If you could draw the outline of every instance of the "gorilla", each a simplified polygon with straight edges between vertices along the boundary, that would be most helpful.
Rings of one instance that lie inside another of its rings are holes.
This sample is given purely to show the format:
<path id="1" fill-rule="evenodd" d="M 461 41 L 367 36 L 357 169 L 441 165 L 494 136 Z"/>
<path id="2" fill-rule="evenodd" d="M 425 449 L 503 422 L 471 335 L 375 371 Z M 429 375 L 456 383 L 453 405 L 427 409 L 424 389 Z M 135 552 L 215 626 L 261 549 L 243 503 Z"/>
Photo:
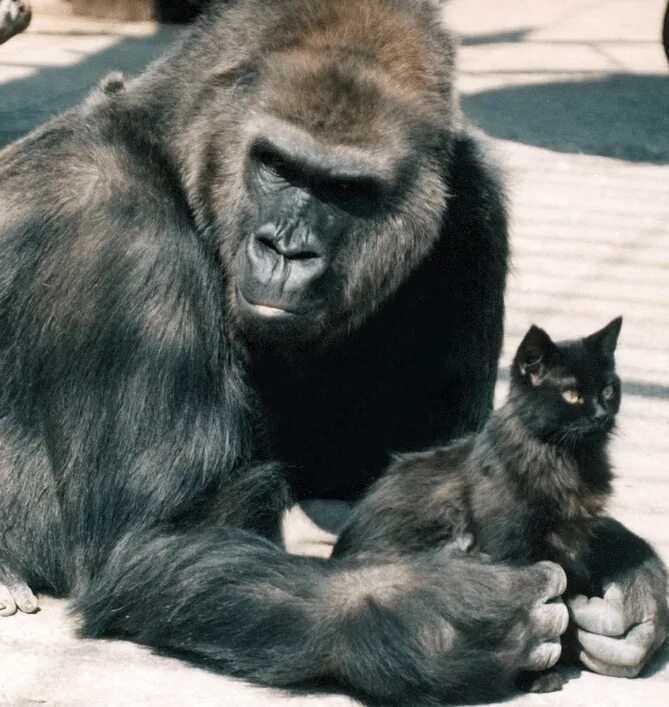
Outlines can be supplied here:
<path id="1" fill-rule="evenodd" d="M 229 674 L 277 687 L 324 680 L 385 704 L 414 705 L 493 698 L 508 691 L 521 670 L 543 669 L 557 661 L 568 609 L 555 599 L 564 590 L 564 573 L 555 564 L 509 567 L 435 547 L 415 555 L 347 556 L 330 560 L 288 555 L 281 546 L 280 517 L 291 502 L 313 498 L 356 499 L 382 472 L 392 452 L 419 449 L 479 428 L 490 411 L 501 338 L 508 249 L 503 187 L 480 139 L 464 124 L 453 87 L 454 44 L 429 0 L 242 0 L 213 4 L 168 54 L 131 82 L 113 75 L 83 103 L 0 152 L 0 602 L 4 614 L 35 609 L 33 590 L 71 598 L 85 636 L 120 636 Z M 635 675 L 666 633 L 666 579 L 662 564 L 645 543 L 611 520 L 594 535 L 585 560 L 619 598 L 584 598 L 573 616 L 582 629 L 582 658 L 594 671 Z"/>

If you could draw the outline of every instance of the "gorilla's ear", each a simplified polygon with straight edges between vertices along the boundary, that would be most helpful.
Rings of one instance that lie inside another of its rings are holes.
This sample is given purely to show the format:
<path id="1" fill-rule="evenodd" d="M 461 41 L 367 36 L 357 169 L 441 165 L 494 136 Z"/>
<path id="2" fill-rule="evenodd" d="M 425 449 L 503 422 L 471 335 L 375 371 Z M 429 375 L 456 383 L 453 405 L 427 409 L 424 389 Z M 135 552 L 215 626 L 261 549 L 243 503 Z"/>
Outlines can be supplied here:
<path id="1" fill-rule="evenodd" d="M 585 338 L 585 341 L 588 346 L 597 351 L 604 356 L 609 358 L 612 357 L 615 351 L 619 334 L 621 329 L 623 318 L 620 316 L 613 320 L 602 329 Z"/>
<path id="2" fill-rule="evenodd" d="M 518 348 L 514 362 L 523 376 L 527 374 L 539 375 L 549 360 L 555 349 L 555 345 L 544 330 L 534 325 L 533 324 L 526 334 Z"/>

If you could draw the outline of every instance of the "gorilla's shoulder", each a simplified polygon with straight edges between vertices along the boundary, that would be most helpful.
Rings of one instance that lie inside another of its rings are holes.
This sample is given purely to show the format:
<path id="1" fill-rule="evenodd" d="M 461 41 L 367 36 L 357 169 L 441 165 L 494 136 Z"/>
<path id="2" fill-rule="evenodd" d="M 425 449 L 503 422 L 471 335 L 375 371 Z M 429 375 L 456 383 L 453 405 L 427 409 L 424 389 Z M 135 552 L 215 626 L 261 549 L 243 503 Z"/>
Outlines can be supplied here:
<path id="1" fill-rule="evenodd" d="M 466 194 L 475 193 L 478 197 L 482 188 L 486 195 L 504 195 L 504 175 L 498 160 L 491 139 L 482 131 L 471 124 L 467 124 L 456 134 L 452 164 L 455 165 L 453 180 Z M 478 186 L 473 191 L 467 188 L 472 186 Z"/>
<path id="2" fill-rule="evenodd" d="M 68 215 L 74 219 L 85 212 L 100 212 L 106 204 L 112 204 L 111 195 L 130 203 L 142 201 L 146 204 L 167 202 L 164 196 L 169 171 L 164 164 L 164 159 L 154 147 L 146 143 L 149 132 L 136 130 L 131 111 L 127 110 L 118 94 L 124 92 L 124 84 L 119 74 L 106 78 L 83 104 L 55 118 L 0 152 L 0 197 L 4 205 L 29 208 L 34 213 Z"/>

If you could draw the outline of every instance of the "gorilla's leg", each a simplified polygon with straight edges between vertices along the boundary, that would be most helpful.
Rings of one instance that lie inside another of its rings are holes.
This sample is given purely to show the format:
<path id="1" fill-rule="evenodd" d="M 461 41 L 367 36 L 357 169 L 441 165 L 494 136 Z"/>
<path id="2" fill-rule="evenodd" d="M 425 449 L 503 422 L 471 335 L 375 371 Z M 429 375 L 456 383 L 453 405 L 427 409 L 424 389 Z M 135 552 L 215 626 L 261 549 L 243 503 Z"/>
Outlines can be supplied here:
<path id="1" fill-rule="evenodd" d="M 0 617 L 12 615 L 18 610 L 32 614 L 38 607 L 33 591 L 46 590 L 55 595 L 62 595 L 69 590 L 64 567 L 66 554 L 61 515 L 55 484 L 46 448 L 43 442 L 38 436 L 27 431 L 20 432 L 7 416 L 0 421 Z"/>
<path id="2" fill-rule="evenodd" d="M 564 591 L 565 576 L 557 566 L 546 563 L 519 570 L 483 564 L 471 559 L 449 559 L 435 552 L 390 563 L 375 563 L 348 558 L 332 561 L 287 555 L 272 543 L 240 530 L 220 528 L 129 535 L 118 545 L 98 578 L 77 601 L 85 635 L 126 637 L 165 652 L 176 653 L 225 672 L 277 687 L 327 677 L 387 703 L 416 705 L 489 698 L 507 691 L 519 670 L 549 668 L 559 657 L 558 637 L 566 625 L 566 607 L 545 602 Z"/>

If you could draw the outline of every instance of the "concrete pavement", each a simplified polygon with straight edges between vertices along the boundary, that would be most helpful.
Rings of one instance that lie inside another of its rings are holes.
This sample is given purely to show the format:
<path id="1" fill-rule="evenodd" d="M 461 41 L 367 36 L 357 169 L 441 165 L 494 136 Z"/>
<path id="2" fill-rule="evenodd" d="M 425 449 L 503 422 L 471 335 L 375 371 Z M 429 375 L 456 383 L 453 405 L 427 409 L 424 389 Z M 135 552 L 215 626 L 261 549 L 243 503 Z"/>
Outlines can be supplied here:
<path id="1" fill-rule="evenodd" d="M 504 395 L 506 367 L 522 333 L 534 321 L 559 338 L 589 333 L 620 313 L 626 317 L 618 352 L 618 368 L 624 383 L 624 400 L 613 455 L 617 471 L 614 514 L 653 543 L 669 561 L 669 180 L 669 75 L 659 39 L 663 0 L 536 0 L 532 1 L 452 0 L 444 12 L 462 36 L 460 85 L 466 112 L 495 139 L 496 147 L 508 171 L 512 212 L 513 273 L 510 279 L 506 336 L 499 395 Z M 124 642 L 81 641 L 74 638 L 64 602 L 42 599 L 42 610 L 37 616 L 19 616 L 0 622 L 0 705 L 128 705 L 341 706 L 355 703 L 342 695 L 283 695 L 201 671 Z M 115 68 L 134 72 L 159 53 L 180 29 L 145 24 L 121 25 L 40 14 L 40 1 L 30 30 L 0 48 L 0 145 L 79 100 L 101 76 Z M 658 707 L 669 704 L 669 671 L 665 653 L 637 680 L 615 680 L 577 671 L 560 694 L 518 696 L 511 701 L 521 705 L 626 707 L 636 704 Z M 321 548 L 302 515 L 303 524 L 295 536 L 295 547 Z"/>

